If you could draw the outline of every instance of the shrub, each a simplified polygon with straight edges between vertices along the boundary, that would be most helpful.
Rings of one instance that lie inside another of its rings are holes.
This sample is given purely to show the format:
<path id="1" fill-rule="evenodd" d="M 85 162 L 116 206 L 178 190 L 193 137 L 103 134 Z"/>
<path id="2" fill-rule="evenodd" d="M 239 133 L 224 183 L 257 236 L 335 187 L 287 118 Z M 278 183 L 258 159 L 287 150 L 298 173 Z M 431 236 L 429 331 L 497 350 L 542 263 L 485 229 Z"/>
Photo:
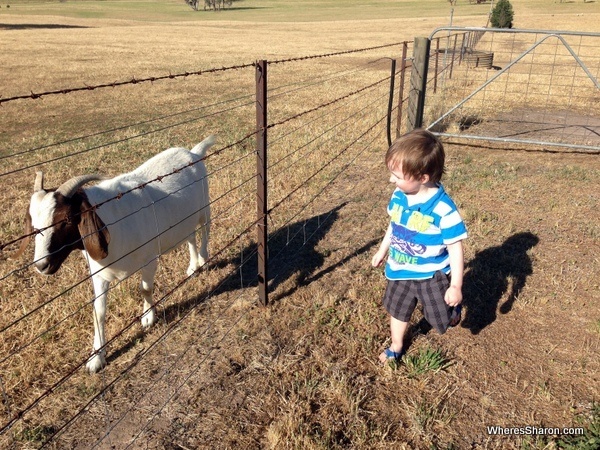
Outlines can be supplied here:
<path id="1" fill-rule="evenodd" d="M 499 0 L 495 7 L 493 8 L 490 19 L 491 23 L 494 28 L 512 28 L 514 15 L 512 6 L 509 0 Z"/>

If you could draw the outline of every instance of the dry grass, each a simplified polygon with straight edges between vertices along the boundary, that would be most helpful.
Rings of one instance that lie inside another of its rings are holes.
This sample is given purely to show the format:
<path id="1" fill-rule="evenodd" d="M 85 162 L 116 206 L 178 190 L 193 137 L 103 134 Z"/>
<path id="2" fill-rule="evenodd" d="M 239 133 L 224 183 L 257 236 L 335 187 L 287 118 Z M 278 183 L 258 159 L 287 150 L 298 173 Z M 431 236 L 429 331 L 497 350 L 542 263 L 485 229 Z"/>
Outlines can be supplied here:
<path id="1" fill-rule="evenodd" d="M 147 333 L 141 333 L 136 316 L 141 312 L 134 278 L 112 287 L 106 332 L 110 338 L 132 325 L 109 345 L 109 367 L 92 377 L 78 370 L 0 437 L 0 447 L 34 449 L 99 392 L 108 388 L 56 441 L 55 448 L 88 448 L 109 430 L 111 435 L 98 448 L 151 448 L 164 449 L 209 448 L 371 449 L 386 448 L 557 448 L 557 439 L 545 436 L 488 436 L 486 425 L 564 427 L 589 422 L 594 402 L 599 401 L 600 321 L 597 248 L 600 235 L 597 222 L 599 162 L 596 156 L 534 152 L 521 148 L 484 148 L 448 143 L 448 171 L 445 181 L 468 223 L 470 235 L 466 245 L 465 321 L 443 337 L 427 330 L 416 313 L 410 335 L 409 364 L 393 368 L 379 366 L 376 358 L 388 338 L 387 322 L 380 303 L 385 281 L 380 271 L 369 268 L 370 258 L 386 226 L 385 208 L 390 192 L 381 158 L 386 142 L 378 127 L 372 147 L 354 146 L 313 177 L 316 172 L 383 112 L 378 106 L 369 117 L 357 116 L 313 144 L 310 140 L 387 90 L 385 86 L 311 121 L 314 116 L 270 130 L 273 161 L 281 161 L 271 179 L 271 206 L 283 201 L 271 214 L 273 291 L 269 308 L 257 307 L 251 254 L 253 235 L 239 235 L 254 217 L 252 140 L 209 159 L 215 222 L 211 243 L 212 268 L 171 292 L 184 277 L 185 251 L 162 257 L 155 290 L 161 321 Z M 130 20 L 19 15 L 14 7 L 0 22 L 9 24 L 54 23 L 90 26 L 86 28 L 46 28 L 0 29 L 5 49 L 0 56 L 4 97 L 66 87 L 245 63 L 257 60 L 301 56 L 409 40 L 447 23 L 447 5 L 440 16 L 421 19 L 377 18 L 295 23 L 261 22 L 261 35 L 252 30 L 257 23 L 229 21 L 155 23 Z M 51 187 L 73 175 L 93 171 L 115 174 L 138 164 L 157 151 L 172 145 L 193 145 L 206 134 L 218 131 L 223 145 L 238 140 L 252 130 L 253 104 L 213 116 L 219 108 L 205 105 L 254 95 L 254 76 L 252 68 L 210 75 L 3 104 L 0 155 L 21 152 L 77 136 L 129 125 L 109 133 L 0 160 L 1 173 L 97 146 L 77 157 L 44 164 Z M 2 422 L 39 396 L 87 357 L 91 341 L 90 287 L 88 280 L 1 334 L 0 359 L 33 342 L 1 364 Z M 387 63 L 364 66 L 367 61 L 390 55 L 387 51 L 271 66 L 271 86 L 291 94 L 272 98 L 271 123 L 387 75 Z M 56 277 L 42 278 L 27 268 L 0 280 L 2 328 L 86 277 L 86 268 L 79 255 L 72 255 Z M 0 242 L 18 237 L 33 178 L 33 169 L 2 177 Z M 523 2 L 529 27 L 591 29 L 599 14 L 578 18 L 581 4 L 551 4 L 555 11 L 540 11 L 541 2 Z M 291 84 L 322 74 L 358 68 L 362 70 L 310 90 L 291 93 Z M 459 6 L 455 24 L 481 25 L 481 16 L 462 17 Z M 2 261 L 1 277 L 22 266 L 23 261 Z M 310 177 L 310 183 L 288 199 L 287 194 Z M 163 132 L 144 134 L 156 127 L 167 127 Z M 248 257 L 251 263 L 241 268 L 239 260 Z"/>

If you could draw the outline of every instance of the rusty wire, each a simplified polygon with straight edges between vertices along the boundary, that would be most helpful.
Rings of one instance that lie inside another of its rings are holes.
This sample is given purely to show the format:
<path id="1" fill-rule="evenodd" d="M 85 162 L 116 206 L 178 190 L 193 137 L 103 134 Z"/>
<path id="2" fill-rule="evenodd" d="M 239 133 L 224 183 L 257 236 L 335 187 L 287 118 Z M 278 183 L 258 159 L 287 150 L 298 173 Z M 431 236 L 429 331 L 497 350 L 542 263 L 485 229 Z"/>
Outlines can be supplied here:
<path id="1" fill-rule="evenodd" d="M 60 89 L 36 93 L 32 92 L 28 94 L 19 95 L 3 98 L 0 95 L 0 105 L 17 100 L 32 99 L 39 99 L 43 97 L 85 91 L 91 91 L 106 88 L 113 88 L 128 85 L 133 85 L 145 83 L 153 83 L 156 81 L 169 80 L 183 78 L 233 70 L 238 70 L 256 66 L 256 62 L 248 63 L 224 67 L 202 70 L 158 76 L 154 76 L 142 78 L 133 78 L 129 80 L 119 81 L 114 82 Z M 401 42 L 358 49 L 298 57 L 269 61 L 269 64 L 280 64 L 349 54 L 368 51 L 401 45 L 405 42 Z"/>
<path id="2" fill-rule="evenodd" d="M 136 79 L 135 77 L 130 80 L 124 81 L 116 81 L 111 83 L 107 83 L 55 90 L 37 93 L 33 93 L 4 98 L 0 97 L 0 105 L 16 100 L 29 99 L 40 99 L 40 98 L 53 95 L 66 94 L 83 91 L 91 91 L 111 87 L 113 88 L 126 85 L 132 85 L 163 80 L 183 78 L 196 75 L 202 75 L 233 70 L 237 70 L 255 66 L 255 63 L 248 63 L 228 67 L 214 68 L 203 70 L 158 76 L 149 77 Z"/>
<path id="3" fill-rule="evenodd" d="M 301 61 L 326 57 L 329 57 L 368 51 L 386 48 L 402 45 L 409 41 L 400 42 L 365 48 L 344 51 L 334 52 L 324 54 L 289 58 L 285 59 L 273 60 L 268 60 L 269 64 L 278 64 Z"/>

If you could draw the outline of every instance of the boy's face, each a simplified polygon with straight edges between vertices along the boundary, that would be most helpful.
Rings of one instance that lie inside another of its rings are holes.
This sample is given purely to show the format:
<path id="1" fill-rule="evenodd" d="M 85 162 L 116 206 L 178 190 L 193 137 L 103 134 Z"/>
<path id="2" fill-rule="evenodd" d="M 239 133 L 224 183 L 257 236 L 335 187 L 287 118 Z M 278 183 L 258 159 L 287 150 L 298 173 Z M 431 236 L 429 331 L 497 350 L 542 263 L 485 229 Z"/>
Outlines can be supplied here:
<path id="1" fill-rule="evenodd" d="M 402 171 L 402 166 L 401 164 L 393 168 L 390 168 L 390 182 L 395 184 L 397 188 L 407 195 L 412 195 L 417 194 L 420 190 L 423 184 L 423 177 L 419 178 L 415 178 L 411 176 L 404 175 Z"/>

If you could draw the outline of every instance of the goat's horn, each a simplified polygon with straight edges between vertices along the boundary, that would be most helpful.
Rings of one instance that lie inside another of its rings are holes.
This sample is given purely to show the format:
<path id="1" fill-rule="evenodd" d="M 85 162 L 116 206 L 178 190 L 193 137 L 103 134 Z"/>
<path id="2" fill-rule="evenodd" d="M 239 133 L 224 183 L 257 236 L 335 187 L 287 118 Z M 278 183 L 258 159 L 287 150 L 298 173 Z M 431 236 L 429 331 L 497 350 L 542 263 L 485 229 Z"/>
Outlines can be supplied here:
<path id="1" fill-rule="evenodd" d="M 34 192 L 37 192 L 43 190 L 43 185 L 44 177 L 43 172 L 37 170 L 34 185 Z"/>
<path id="2" fill-rule="evenodd" d="M 58 188 L 56 192 L 61 194 L 69 199 L 81 186 L 91 181 L 99 180 L 103 180 L 105 178 L 97 174 L 89 174 L 75 177 L 65 182 Z"/>

